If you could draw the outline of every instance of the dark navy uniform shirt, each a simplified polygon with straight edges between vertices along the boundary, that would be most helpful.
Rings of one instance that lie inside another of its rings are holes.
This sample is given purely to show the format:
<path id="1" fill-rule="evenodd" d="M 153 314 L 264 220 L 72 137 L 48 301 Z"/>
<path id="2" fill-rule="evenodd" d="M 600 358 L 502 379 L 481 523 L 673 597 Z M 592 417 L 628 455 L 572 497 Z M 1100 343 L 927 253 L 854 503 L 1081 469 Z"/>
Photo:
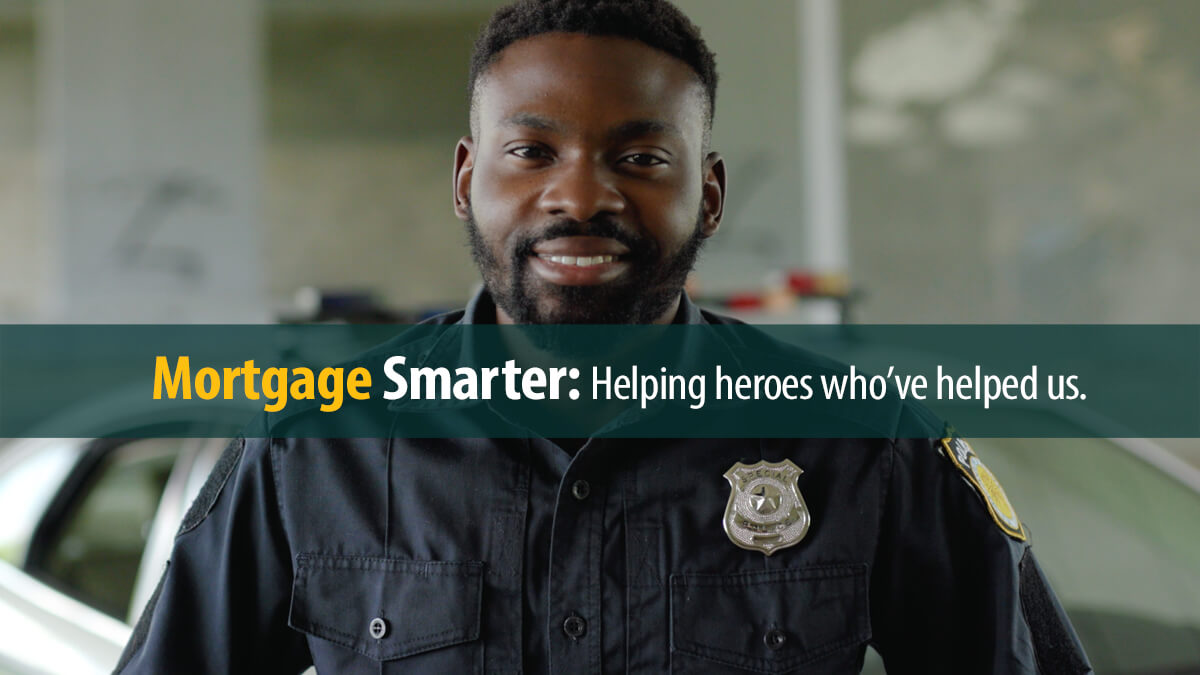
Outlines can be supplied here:
<path id="1" fill-rule="evenodd" d="M 252 438 L 233 442 L 181 528 L 169 565 L 117 668 L 120 673 L 297 673 L 314 663 L 320 673 L 392 673 L 857 673 L 869 644 L 881 654 L 891 674 L 1082 673 L 1090 670 L 1069 623 L 1034 560 L 1022 528 L 1008 533 L 936 433 L 920 439 L 670 440 L 590 439 L 577 449 L 544 439 L 358 439 Z M 796 481 L 812 520 L 801 542 L 769 555 L 735 545 L 722 526 L 731 488 L 724 475 L 736 462 L 749 463 L 790 461 L 804 471 Z M 485 294 L 441 321 L 471 323 L 495 317 Z M 684 299 L 679 318 L 690 323 L 722 321 Z"/>

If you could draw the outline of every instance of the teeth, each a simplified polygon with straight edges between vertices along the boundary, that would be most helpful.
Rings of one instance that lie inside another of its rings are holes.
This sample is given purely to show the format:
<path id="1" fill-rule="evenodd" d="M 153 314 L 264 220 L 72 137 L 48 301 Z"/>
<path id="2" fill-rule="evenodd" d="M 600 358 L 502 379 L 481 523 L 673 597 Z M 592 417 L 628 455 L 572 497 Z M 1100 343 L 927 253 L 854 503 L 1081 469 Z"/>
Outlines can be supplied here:
<path id="1" fill-rule="evenodd" d="M 616 256 L 611 255 L 590 256 L 569 256 L 547 255 L 538 255 L 543 259 L 559 264 L 584 267 L 614 262 Z"/>

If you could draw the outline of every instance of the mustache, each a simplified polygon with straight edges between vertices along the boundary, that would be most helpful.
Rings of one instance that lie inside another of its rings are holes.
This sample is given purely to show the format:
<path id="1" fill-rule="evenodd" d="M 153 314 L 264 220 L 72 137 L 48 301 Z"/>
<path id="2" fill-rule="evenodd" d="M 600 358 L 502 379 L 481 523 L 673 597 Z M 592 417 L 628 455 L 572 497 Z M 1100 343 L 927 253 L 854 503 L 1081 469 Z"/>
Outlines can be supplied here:
<path id="1" fill-rule="evenodd" d="M 657 253 L 657 245 L 654 240 L 639 233 L 628 230 L 612 218 L 602 216 L 585 222 L 567 219 L 555 221 L 536 234 L 531 235 L 522 240 L 516 251 L 518 255 L 516 259 L 534 255 L 534 247 L 541 242 L 564 237 L 577 236 L 592 236 L 608 238 L 618 241 L 629 249 L 628 258 L 653 258 Z"/>

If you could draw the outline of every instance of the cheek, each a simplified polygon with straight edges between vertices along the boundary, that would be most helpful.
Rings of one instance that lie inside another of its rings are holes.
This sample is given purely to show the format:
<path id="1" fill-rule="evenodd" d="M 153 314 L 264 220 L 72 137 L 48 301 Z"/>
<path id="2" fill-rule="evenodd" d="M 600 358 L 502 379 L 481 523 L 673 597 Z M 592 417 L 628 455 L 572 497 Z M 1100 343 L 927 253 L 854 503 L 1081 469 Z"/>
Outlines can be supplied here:
<path id="1" fill-rule="evenodd" d="M 689 187 L 677 187 L 668 193 L 654 195 L 652 200 L 648 194 L 643 211 L 646 225 L 660 242 L 664 255 L 672 253 L 691 237 L 696 227 L 700 205 L 701 193 L 699 185 Z"/>
<path id="2" fill-rule="evenodd" d="M 511 236 L 513 229 L 512 224 L 514 220 L 511 200 L 505 197 L 505 193 L 496 189 L 496 182 L 491 180 L 472 182 L 471 205 L 473 218 L 480 234 L 492 249 L 500 249 L 504 241 Z"/>
<path id="3" fill-rule="evenodd" d="M 479 167 L 472 176 L 471 191 L 473 208 L 482 229 L 484 220 L 491 226 L 506 230 L 517 229 L 520 223 L 528 217 L 527 212 L 531 204 L 536 203 L 536 195 L 537 185 L 527 177 L 520 177 L 492 167 Z"/>

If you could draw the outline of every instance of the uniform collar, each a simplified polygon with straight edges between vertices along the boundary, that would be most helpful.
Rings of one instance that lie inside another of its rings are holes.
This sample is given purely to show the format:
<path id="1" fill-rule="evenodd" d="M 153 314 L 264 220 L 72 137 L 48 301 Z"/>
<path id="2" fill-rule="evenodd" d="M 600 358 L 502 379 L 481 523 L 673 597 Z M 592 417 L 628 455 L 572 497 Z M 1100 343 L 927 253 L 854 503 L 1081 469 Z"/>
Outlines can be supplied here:
<path id="1" fill-rule="evenodd" d="M 496 323 L 496 307 L 492 298 L 485 288 L 480 287 L 470 299 L 465 307 L 462 318 L 458 321 L 456 325 L 483 325 Z"/>
<path id="2" fill-rule="evenodd" d="M 492 298 L 485 288 L 480 287 L 468 302 L 457 325 L 496 324 L 496 307 Z M 672 324 L 677 325 L 705 325 L 709 324 L 700 310 L 690 299 L 685 291 L 681 295 L 680 304 Z"/>

